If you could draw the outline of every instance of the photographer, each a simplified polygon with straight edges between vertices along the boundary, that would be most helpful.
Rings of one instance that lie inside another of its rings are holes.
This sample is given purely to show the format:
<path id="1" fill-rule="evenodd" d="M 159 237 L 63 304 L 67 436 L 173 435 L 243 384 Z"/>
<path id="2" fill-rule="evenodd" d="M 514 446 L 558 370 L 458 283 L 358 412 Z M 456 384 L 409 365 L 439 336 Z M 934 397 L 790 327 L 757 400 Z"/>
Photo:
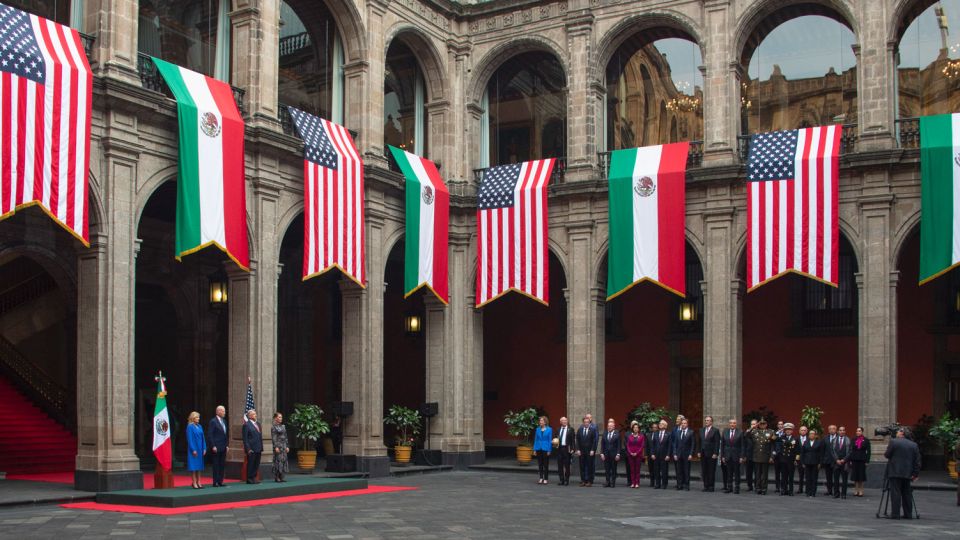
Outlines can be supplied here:
<path id="1" fill-rule="evenodd" d="M 897 429 L 895 438 L 890 440 L 884 455 L 888 460 L 887 471 L 892 509 L 891 519 L 900 519 L 901 511 L 904 519 L 913 519 L 913 511 L 912 482 L 918 477 L 921 463 L 921 458 L 918 445 L 905 437 L 905 431 L 902 427 Z"/>

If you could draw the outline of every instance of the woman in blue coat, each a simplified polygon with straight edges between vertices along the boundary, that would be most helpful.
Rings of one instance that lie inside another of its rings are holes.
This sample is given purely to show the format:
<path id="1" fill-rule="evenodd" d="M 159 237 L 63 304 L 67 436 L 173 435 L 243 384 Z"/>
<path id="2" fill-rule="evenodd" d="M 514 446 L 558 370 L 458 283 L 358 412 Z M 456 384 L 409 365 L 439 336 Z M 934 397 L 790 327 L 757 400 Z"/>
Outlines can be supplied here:
<path id="1" fill-rule="evenodd" d="M 200 483 L 200 478 L 204 468 L 204 457 L 206 453 L 206 446 L 205 437 L 203 429 L 200 425 L 200 416 L 198 412 L 192 412 L 189 416 L 186 432 L 187 450 L 187 469 L 191 472 L 192 486 L 195 490 L 203 487 Z"/>
<path id="2" fill-rule="evenodd" d="M 552 429 L 548 424 L 548 419 L 544 416 L 539 417 L 539 426 L 535 429 L 534 440 L 534 445 L 533 449 L 537 458 L 539 473 L 539 477 L 538 484 L 548 484 L 549 457 L 552 447 L 553 434 Z"/>

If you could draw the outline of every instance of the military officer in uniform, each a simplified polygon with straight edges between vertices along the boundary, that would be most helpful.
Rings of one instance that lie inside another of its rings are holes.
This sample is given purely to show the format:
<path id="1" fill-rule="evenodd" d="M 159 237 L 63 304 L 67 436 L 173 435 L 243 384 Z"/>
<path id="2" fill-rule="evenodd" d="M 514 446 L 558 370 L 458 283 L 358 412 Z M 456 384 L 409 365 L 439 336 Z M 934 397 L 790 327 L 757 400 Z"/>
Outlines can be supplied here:
<path id="1" fill-rule="evenodd" d="M 752 458 L 754 474 L 754 482 L 756 493 L 760 495 L 765 495 L 767 490 L 769 466 L 773 461 L 773 456 L 774 444 L 777 439 L 775 432 L 767 428 L 767 423 L 765 419 L 761 418 L 756 429 L 752 429 L 748 437 L 752 444 Z"/>
<path id="2" fill-rule="evenodd" d="M 747 485 L 747 491 L 753 491 L 755 483 L 754 478 L 754 468 L 752 460 L 753 447 L 752 444 L 753 439 L 751 434 L 757 429 L 758 423 L 758 419 L 752 419 L 749 427 L 744 434 L 743 445 L 743 462 L 745 466 L 744 474 Z"/>
<path id="3" fill-rule="evenodd" d="M 795 465 L 799 458 L 800 447 L 799 438 L 793 435 L 794 424 L 788 422 L 784 424 L 783 434 L 779 436 L 776 442 L 775 459 L 780 468 L 780 481 L 779 492 L 781 496 L 794 496 L 794 473 Z"/>

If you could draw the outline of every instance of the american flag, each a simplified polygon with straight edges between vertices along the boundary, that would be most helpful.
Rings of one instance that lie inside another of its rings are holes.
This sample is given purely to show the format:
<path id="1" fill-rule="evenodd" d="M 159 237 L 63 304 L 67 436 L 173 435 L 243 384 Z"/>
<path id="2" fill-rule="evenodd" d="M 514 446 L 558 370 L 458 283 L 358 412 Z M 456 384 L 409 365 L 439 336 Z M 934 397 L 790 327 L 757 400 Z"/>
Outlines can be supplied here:
<path id="1" fill-rule="evenodd" d="M 364 204 L 363 163 L 347 129 L 337 124 L 291 107 L 289 111 L 299 133 L 305 144 L 304 179 L 305 214 L 303 279 L 311 278 L 335 267 L 362 286 L 365 282 L 364 235 Z"/>
<path id="2" fill-rule="evenodd" d="M 0 219 L 24 206 L 38 204 L 77 238 L 88 244 L 87 184 L 92 90 L 92 74 L 78 32 L 70 28 L 0 3 Z"/>
<path id="3" fill-rule="evenodd" d="M 478 259 L 476 305 L 480 307 L 512 289 L 544 303 L 548 303 L 548 240 L 547 187 L 555 162 L 554 158 L 493 167 L 484 171 L 478 195 Z"/>
<path id="4" fill-rule="evenodd" d="M 248 385 L 246 393 L 245 403 L 244 410 L 244 417 L 246 420 L 247 414 L 250 410 L 255 410 L 255 404 L 252 386 L 252 382 L 248 380 Z"/>
<path id="5" fill-rule="evenodd" d="M 786 272 L 797 272 L 831 284 L 837 285 L 838 237 L 838 162 L 841 126 L 835 125 L 752 135 L 750 146 L 747 189 L 748 200 L 747 271 L 748 288 L 752 289 Z"/>

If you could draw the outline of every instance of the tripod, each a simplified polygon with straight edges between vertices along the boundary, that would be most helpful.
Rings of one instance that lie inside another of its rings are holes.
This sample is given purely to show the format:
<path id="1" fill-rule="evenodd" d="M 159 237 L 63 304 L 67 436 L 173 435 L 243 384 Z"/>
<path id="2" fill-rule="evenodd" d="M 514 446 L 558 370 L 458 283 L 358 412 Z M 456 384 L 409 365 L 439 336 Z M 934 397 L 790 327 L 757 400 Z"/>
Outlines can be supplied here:
<path id="1" fill-rule="evenodd" d="M 876 518 L 881 518 L 881 509 L 883 517 L 889 517 L 890 493 L 888 471 L 886 469 L 884 475 L 884 479 L 881 497 L 876 514 Z M 912 489 L 910 492 L 911 505 L 915 519 L 920 519 Z M 900 509 L 895 509 L 899 516 Z"/>

